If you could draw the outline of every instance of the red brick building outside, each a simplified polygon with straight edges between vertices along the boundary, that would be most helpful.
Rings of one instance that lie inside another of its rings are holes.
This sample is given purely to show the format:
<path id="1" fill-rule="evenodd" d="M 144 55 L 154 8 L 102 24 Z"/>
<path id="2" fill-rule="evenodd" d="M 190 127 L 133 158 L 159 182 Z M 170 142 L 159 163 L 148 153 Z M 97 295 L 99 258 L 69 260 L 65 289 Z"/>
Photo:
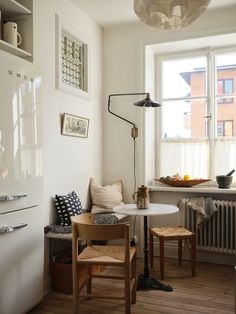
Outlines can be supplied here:
<path id="1" fill-rule="evenodd" d="M 232 65 L 230 66 L 217 68 L 217 89 L 216 94 L 226 96 L 217 100 L 217 137 L 225 136 L 227 137 L 236 136 L 236 99 L 232 97 L 225 97 L 229 94 L 233 94 L 236 89 L 236 65 Z M 185 122 L 185 127 L 191 129 L 191 138 L 201 138 L 206 136 L 206 119 L 204 118 L 207 114 L 207 107 L 204 99 L 199 99 L 191 101 L 191 112 L 186 113 Z M 196 71 L 180 73 L 186 82 L 190 85 L 191 95 L 192 97 L 197 96 L 202 96 L 206 95 L 206 73 L 205 69 L 196 69 Z"/>

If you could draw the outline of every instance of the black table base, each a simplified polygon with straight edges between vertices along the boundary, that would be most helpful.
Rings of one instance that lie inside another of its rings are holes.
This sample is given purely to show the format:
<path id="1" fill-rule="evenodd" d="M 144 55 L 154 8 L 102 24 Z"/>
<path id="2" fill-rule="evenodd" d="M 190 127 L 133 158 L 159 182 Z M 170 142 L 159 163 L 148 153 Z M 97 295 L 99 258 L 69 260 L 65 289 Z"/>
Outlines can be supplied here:
<path id="1" fill-rule="evenodd" d="M 152 289 L 161 290 L 168 292 L 174 291 L 173 290 L 173 288 L 171 286 L 167 285 L 165 285 L 160 282 L 154 278 L 150 276 L 147 277 L 141 274 L 142 275 L 139 275 L 137 283 L 137 290 L 148 290 Z"/>
<path id="2" fill-rule="evenodd" d="M 169 292 L 174 290 L 171 286 L 163 284 L 154 278 L 150 276 L 149 268 L 148 249 L 148 231 L 147 220 L 147 216 L 144 216 L 144 274 L 139 275 L 137 283 L 137 290 L 145 290 L 156 289 L 165 291 Z"/>

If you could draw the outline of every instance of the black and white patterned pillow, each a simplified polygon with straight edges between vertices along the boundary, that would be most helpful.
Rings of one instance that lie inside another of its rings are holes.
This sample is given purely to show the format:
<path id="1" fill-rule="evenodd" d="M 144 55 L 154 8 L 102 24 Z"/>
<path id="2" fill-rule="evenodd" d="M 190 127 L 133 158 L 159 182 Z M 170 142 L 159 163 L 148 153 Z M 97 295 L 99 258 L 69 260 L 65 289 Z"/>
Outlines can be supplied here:
<path id="1" fill-rule="evenodd" d="M 82 208 L 80 200 L 76 193 L 73 191 L 74 192 L 67 194 L 69 195 L 55 195 L 55 205 L 57 212 L 60 226 L 67 226 L 71 225 L 71 221 L 70 217 L 78 215 L 82 213 Z"/>

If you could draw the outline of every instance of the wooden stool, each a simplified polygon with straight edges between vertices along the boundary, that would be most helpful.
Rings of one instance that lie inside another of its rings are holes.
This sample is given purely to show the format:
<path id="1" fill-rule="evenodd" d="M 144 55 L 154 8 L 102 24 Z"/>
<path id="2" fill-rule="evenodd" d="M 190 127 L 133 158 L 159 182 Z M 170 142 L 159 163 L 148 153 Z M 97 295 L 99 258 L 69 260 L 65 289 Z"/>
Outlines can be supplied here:
<path id="1" fill-rule="evenodd" d="M 150 262 L 150 266 L 153 267 L 153 236 L 159 237 L 160 253 L 160 266 L 161 278 L 163 281 L 164 277 L 164 241 L 169 240 L 178 240 L 178 262 L 180 267 L 182 263 L 182 240 L 190 240 L 191 242 L 191 266 L 192 276 L 195 276 L 195 271 L 196 249 L 196 235 L 190 231 L 182 227 L 161 227 L 159 228 L 149 228 L 149 246 Z"/>

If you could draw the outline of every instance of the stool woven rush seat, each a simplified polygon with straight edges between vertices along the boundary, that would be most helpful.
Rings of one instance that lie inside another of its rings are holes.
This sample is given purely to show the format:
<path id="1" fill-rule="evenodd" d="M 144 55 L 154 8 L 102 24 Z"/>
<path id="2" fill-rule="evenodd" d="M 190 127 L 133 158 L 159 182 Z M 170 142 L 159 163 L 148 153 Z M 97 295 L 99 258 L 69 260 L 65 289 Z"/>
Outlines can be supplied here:
<path id="1" fill-rule="evenodd" d="M 195 276 L 196 249 L 196 235 L 190 231 L 182 227 L 161 227 L 159 228 L 149 228 L 149 246 L 150 262 L 150 266 L 153 267 L 153 238 L 154 236 L 158 238 L 159 238 L 160 254 L 160 268 L 161 278 L 163 281 L 164 277 L 164 241 L 173 240 L 178 240 L 178 263 L 180 267 L 182 263 L 182 241 L 185 240 L 189 240 L 191 243 L 191 268 L 192 276 Z"/>

